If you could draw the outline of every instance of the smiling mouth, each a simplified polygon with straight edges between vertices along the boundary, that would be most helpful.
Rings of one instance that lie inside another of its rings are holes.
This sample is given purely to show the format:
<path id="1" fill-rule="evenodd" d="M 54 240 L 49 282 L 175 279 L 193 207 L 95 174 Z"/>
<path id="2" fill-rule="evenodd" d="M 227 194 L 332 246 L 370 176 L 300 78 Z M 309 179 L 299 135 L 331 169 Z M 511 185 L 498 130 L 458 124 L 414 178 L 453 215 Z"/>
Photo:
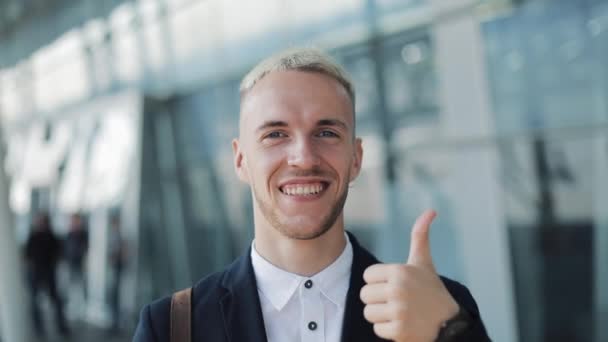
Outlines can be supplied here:
<path id="1" fill-rule="evenodd" d="M 279 188 L 282 193 L 289 196 L 312 196 L 317 195 L 321 193 L 326 190 L 329 184 L 326 182 L 319 182 L 317 183 L 295 184 L 291 184 L 285 185 Z"/>

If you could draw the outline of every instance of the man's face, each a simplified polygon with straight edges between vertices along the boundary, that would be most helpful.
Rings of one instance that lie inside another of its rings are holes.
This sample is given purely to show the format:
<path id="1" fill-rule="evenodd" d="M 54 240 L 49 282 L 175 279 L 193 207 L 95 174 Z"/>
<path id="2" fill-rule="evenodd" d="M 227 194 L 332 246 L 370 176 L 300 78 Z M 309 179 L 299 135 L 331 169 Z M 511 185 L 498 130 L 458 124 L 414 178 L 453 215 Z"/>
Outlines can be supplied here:
<path id="1" fill-rule="evenodd" d="M 251 186 L 256 217 L 262 215 L 266 222 L 285 236 L 296 239 L 314 239 L 329 230 L 341 217 L 348 190 L 348 185 L 360 172 L 362 152 L 361 141 L 354 138 L 354 121 L 352 105 L 345 89 L 334 79 L 319 73 L 292 71 L 276 71 L 265 76 L 246 95 L 241 104 L 240 138 L 233 141 L 236 170 L 239 178 Z"/>

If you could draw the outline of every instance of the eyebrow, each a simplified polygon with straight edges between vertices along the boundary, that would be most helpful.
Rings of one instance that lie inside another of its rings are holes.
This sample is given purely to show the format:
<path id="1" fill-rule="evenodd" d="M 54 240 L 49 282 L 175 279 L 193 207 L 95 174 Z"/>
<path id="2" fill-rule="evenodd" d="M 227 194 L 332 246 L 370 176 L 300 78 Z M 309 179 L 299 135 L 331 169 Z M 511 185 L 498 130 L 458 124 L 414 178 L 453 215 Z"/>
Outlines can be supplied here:
<path id="1" fill-rule="evenodd" d="M 271 121 L 266 121 L 256 129 L 256 133 L 257 132 L 263 131 L 269 128 L 284 127 L 288 127 L 288 123 L 284 121 L 279 121 L 273 120 Z M 340 120 L 336 119 L 322 119 L 317 122 L 317 126 L 337 126 L 345 130 L 348 130 L 347 124 Z"/>
<path id="2" fill-rule="evenodd" d="M 317 122 L 317 126 L 338 126 L 341 128 L 345 130 L 347 130 L 347 125 L 343 121 L 335 119 L 322 119 Z"/>
<path id="3" fill-rule="evenodd" d="M 269 128 L 280 127 L 287 127 L 288 125 L 286 122 L 282 121 L 266 121 L 256 129 L 256 132 L 259 132 L 265 130 Z"/>
<path id="4" fill-rule="evenodd" d="M 255 131 L 262 131 L 269 128 L 280 127 L 285 127 L 289 126 L 286 121 L 274 120 L 270 120 L 272 121 L 267 121 L 260 125 Z M 322 119 L 317 122 L 317 126 L 338 126 L 346 130 L 348 127 L 343 121 L 335 119 Z"/>

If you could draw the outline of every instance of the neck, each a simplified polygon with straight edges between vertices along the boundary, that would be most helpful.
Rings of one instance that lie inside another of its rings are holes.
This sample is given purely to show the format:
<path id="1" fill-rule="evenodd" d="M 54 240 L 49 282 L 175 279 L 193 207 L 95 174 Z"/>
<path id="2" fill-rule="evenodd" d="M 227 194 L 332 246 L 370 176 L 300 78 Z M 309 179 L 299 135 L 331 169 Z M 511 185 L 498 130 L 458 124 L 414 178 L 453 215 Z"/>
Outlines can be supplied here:
<path id="1" fill-rule="evenodd" d="M 255 249 L 262 257 L 278 267 L 286 271 L 303 276 L 311 276 L 320 272 L 336 260 L 342 253 L 346 245 L 346 239 L 344 235 L 344 228 L 342 216 L 340 216 L 329 230 L 322 235 L 314 239 L 308 240 L 299 240 L 287 237 L 270 225 L 260 225 L 256 224 L 255 231 Z"/>

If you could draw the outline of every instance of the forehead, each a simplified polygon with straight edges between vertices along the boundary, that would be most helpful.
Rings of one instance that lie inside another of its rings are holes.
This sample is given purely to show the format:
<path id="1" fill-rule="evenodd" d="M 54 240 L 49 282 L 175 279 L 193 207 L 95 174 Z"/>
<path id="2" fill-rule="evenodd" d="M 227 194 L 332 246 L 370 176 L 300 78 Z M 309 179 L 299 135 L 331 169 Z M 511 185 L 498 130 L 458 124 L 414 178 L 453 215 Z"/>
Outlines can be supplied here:
<path id="1" fill-rule="evenodd" d="M 337 119 L 345 122 L 347 126 L 352 128 L 354 124 L 353 108 L 347 92 L 339 82 L 326 75 L 314 72 L 292 71 L 274 71 L 257 82 L 255 86 L 244 95 L 241 100 L 241 130 L 254 130 L 257 123 L 272 120 L 282 120 L 288 123 L 309 122 L 315 122 L 320 119 Z"/>

